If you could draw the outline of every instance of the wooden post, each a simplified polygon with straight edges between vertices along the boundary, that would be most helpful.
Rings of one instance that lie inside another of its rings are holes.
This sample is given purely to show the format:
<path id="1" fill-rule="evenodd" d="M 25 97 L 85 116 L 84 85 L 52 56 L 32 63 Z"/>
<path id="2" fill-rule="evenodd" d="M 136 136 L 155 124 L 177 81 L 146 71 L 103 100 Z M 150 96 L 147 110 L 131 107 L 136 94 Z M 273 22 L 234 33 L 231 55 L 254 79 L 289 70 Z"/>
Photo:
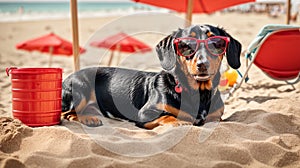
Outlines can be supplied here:
<path id="1" fill-rule="evenodd" d="M 111 66 L 114 55 L 114 50 L 111 50 L 111 54 L 109 58 L 108 65 L 109 66 Z"/>
<path id="2" fill-rule="evenodd" d="M 287 0 L 287 13 L 286 20 L 286 24 L 290 24 L 291 10 L 291 0 Z"/>
<path id="3" fill-rule="evenodd" d="M 73 45 L 73 49 L 74 67 L 74 72 L 79 70 L 80 69 L 79 54 L 80 51 L 79 46 L 79 42 L 78 27 L 77 4 L 77 0 L 70 0 L 71 15 L 72 21 L 72 27 Z"/>
<path id="4" fill-rule="evenodd" d="M 192 19 L 193 8 L 194 4 L 194 0 L 187 0 L 187 6 L 185 20 L 185 27 L 189 27 L 191 25 Z"/>
<path id="5" fill-rule="evenodd" d="M 49 62 L 49 67 L 53 66 L 52 65 L 53 57 L 53 50 L 54 50 L 53 46 L 50 46 L 49 49 L 49 55 L 50 53 Z"/>

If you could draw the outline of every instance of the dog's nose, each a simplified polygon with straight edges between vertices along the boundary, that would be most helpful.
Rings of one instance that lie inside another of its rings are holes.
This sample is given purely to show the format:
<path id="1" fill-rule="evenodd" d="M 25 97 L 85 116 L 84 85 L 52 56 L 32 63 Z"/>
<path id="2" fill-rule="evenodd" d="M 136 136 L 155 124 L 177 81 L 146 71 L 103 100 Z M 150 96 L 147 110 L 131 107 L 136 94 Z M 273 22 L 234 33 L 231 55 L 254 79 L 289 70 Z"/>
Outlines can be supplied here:
<path id="1" fill-rule="evenodd" d="M 209 61 L 206 59 L 199 59 L 197 62 L 197 67 L 199 71 L 207 71 L 205 70 L 209 69 L 210 63 L 209 65 Z"/>

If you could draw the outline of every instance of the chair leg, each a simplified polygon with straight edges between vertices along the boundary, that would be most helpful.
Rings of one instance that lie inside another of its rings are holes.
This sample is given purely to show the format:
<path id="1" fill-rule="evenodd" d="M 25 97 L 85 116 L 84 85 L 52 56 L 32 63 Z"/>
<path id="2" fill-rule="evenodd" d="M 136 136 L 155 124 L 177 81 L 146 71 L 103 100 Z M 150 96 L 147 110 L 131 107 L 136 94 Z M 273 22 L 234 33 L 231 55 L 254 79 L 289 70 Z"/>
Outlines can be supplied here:
<path id="1" fill-rule="evenodd" d="M 248 63 L 248 57 L 246 60 L 246 66 L 247 68 L 240 82 L 234 85 L 229 92 L 228 98 L 229 97 L 236 91 L 236 90 L 240 88 L 244 81 L 246 81 L 248 77 L 248 73 L 253 63 L 255 58 L 251 58 L 253 59 L 251 60 L 249 66 Z"/>
<path id="2" fill-rule="evenodd" d="M 294 90 L 296 90 L 296 87 L 295 89 L 294 84 L 298 83 L 300 80 L 300 71 L 298 75 L 298 77 L 294 80 L 296 81 L 290 81 L 286 80 L 285 82 L 293 87 Z"/>

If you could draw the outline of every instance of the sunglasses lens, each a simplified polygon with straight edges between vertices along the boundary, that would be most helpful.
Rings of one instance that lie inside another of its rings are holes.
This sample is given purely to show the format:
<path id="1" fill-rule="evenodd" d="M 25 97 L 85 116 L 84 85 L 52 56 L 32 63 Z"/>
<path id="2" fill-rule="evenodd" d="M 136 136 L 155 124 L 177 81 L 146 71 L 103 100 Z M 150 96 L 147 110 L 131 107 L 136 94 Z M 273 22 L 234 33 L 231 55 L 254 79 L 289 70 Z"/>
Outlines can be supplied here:
<path id="1" fill-rule="evenodd" d="M 207 43 L 208 49 L 211 53 L 215 55 L 219 55 L 224 53 L 226 49 L 226 41 L 224 39 L 220 38 L 210 38 L 212 39 L 208 39 Z"/>
<path id="2" fill-rule="evenodd" d="M 197 48 L 197 41 L 194 39 L 180 39 L 180 41 L 178 43 L 178 49 L 181 55 L 184 56 L 190 56 L 195 53 L 195 52 Z"/>

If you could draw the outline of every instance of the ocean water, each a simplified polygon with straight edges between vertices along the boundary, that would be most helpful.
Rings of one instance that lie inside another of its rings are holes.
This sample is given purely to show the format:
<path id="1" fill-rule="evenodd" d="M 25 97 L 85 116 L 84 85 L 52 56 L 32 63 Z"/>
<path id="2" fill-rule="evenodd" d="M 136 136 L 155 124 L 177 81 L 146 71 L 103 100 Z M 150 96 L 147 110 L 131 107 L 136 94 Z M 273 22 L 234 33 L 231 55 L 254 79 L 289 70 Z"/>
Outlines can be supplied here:
<path id="1" fill-rule="evenodd" d="M 66 1 L 64 2 L 54 2 L 48 1 L 50 2 L 0 2 L 0 22 L 12 21 L 16 21 L 37 20 L 48 19 L 69 18 L 71 14 L 70 9 L 70 3 Z M 97 17 L 116 16 L 129 14 L 134 13 L 141 11 L 153 11 L 168 12 L 167 9 L 158 8 L 138 3 L 130 2 L 78 2 L 78 18 L 87 17 Z"/>

